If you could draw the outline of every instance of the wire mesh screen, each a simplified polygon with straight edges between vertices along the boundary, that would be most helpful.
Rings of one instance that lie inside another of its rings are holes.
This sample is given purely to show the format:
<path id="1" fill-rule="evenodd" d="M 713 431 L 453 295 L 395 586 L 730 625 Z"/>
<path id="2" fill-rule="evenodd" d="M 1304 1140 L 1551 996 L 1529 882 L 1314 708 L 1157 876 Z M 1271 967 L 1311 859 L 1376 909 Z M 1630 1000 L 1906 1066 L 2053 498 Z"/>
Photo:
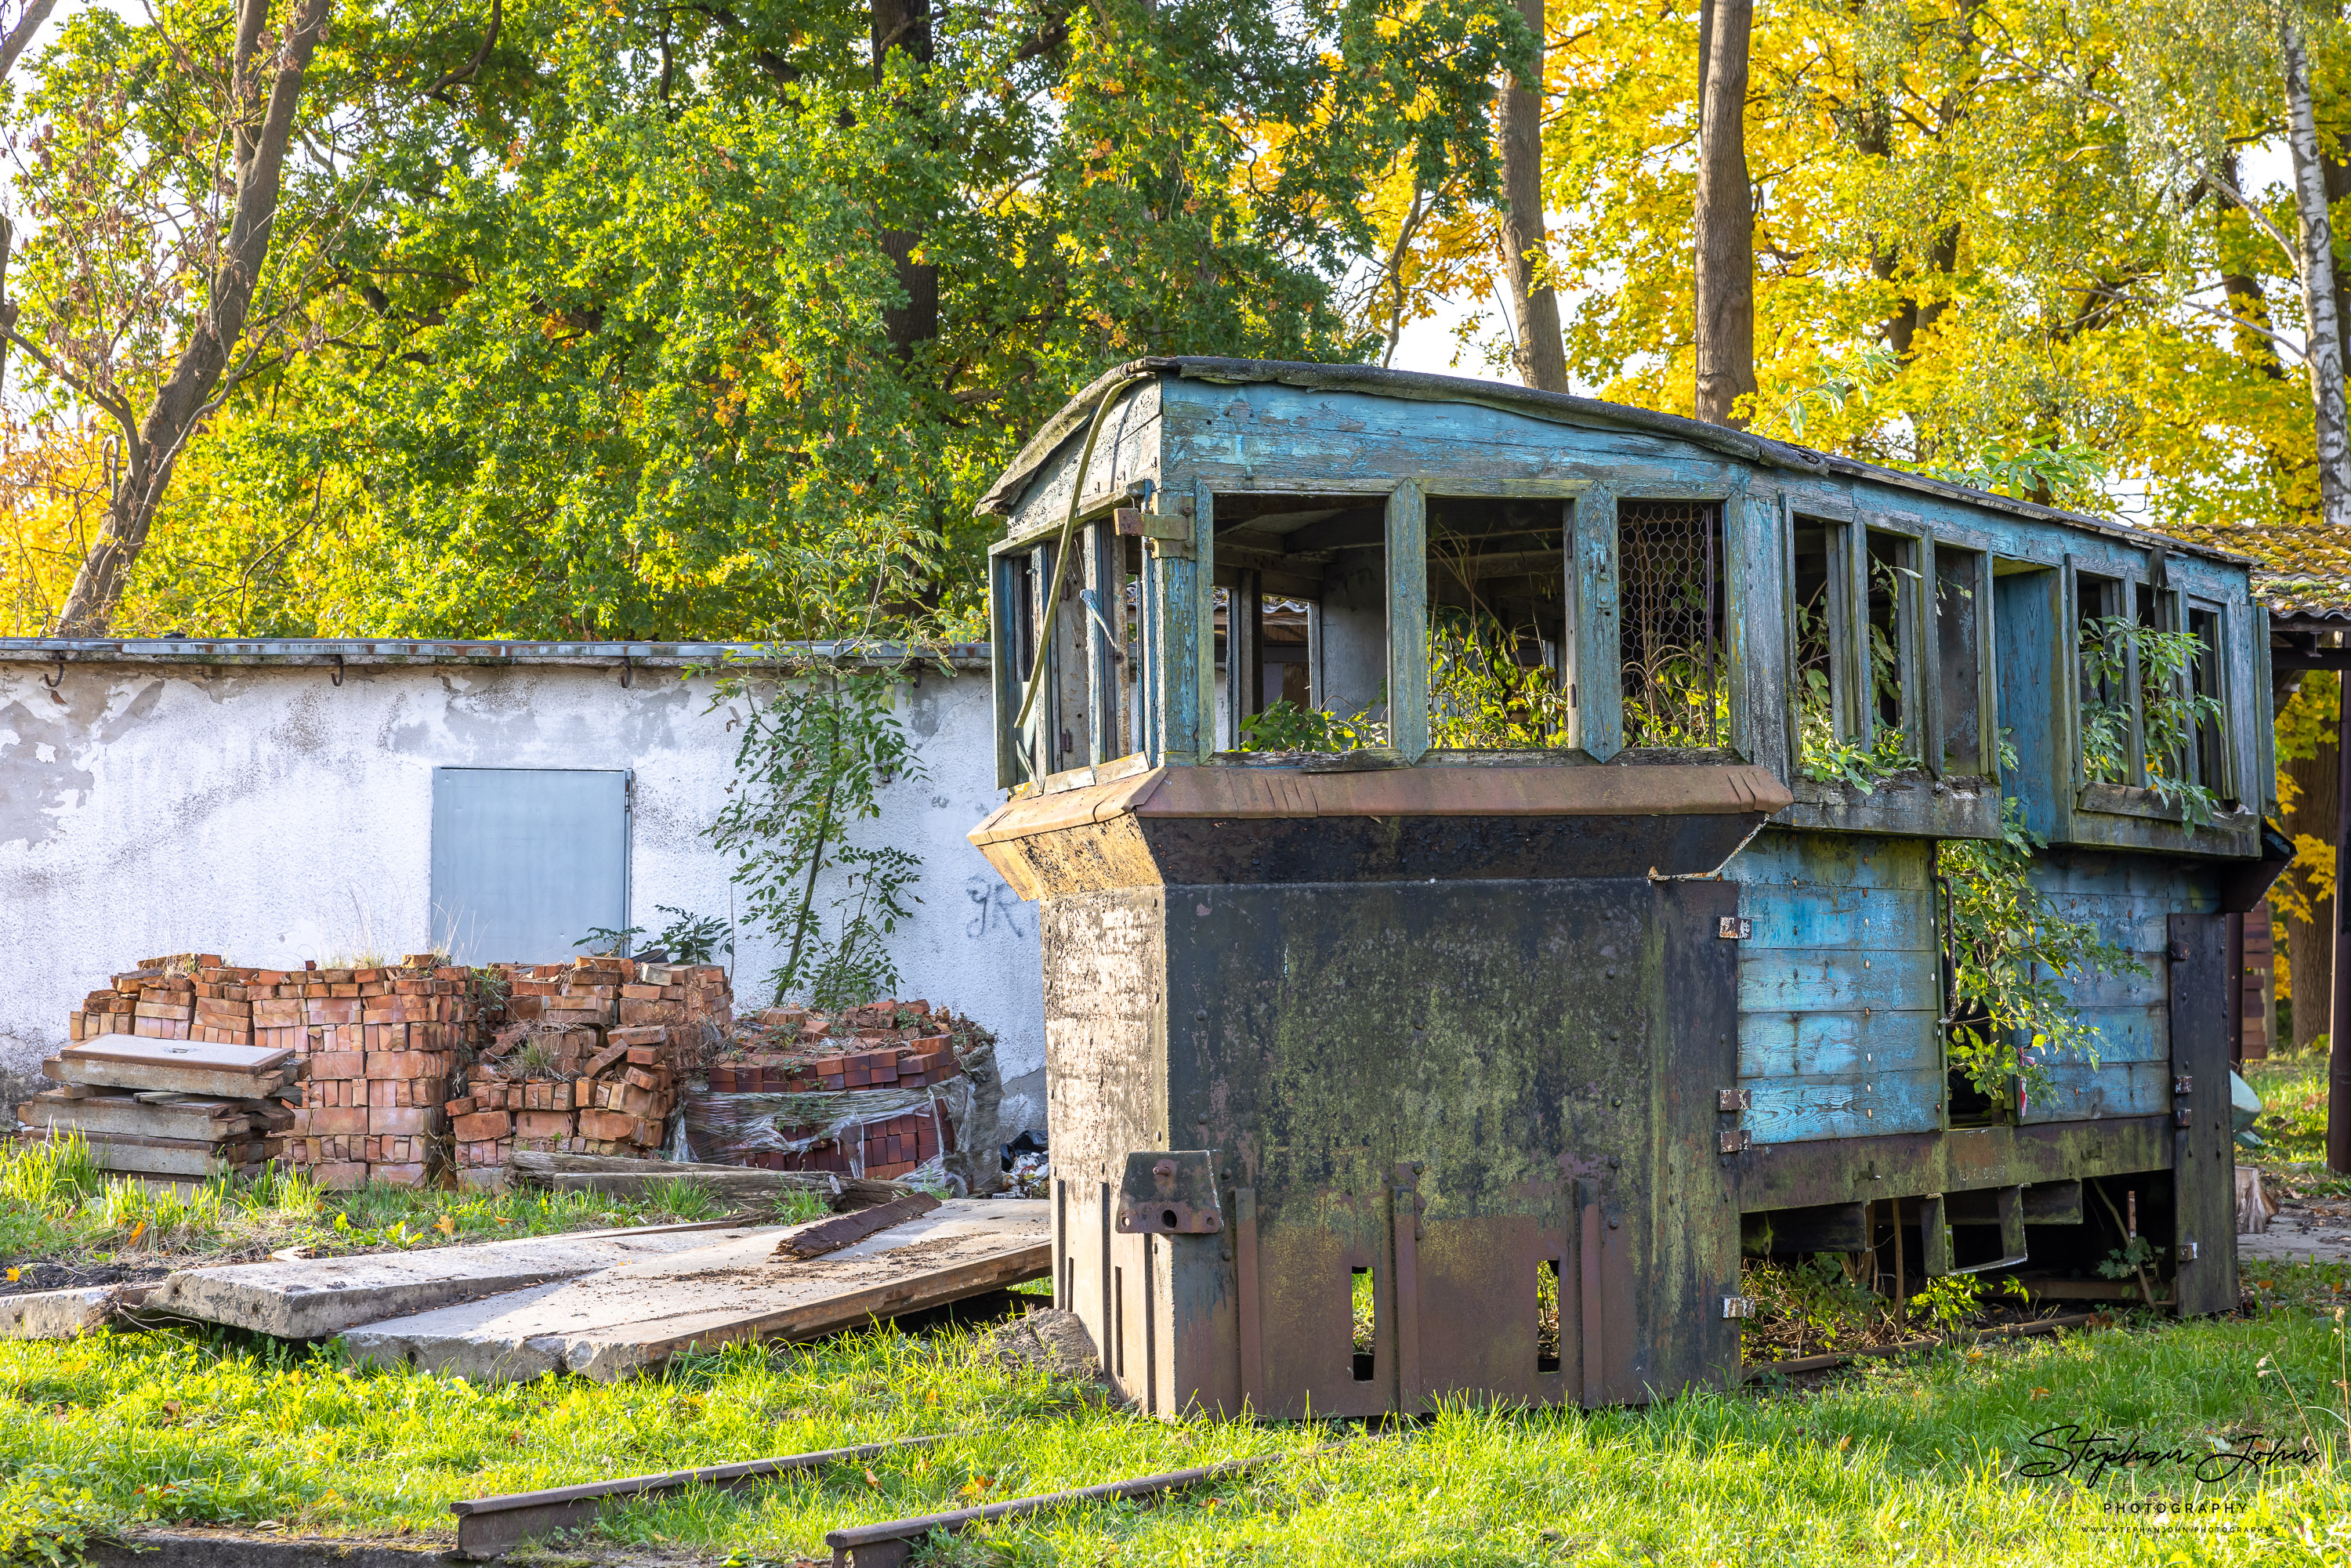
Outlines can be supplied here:
<path id="1" fill-rule="evenodd" d="M 1728 685 L 1720 657 L 1722 612 L 1719 510 L 1715 503 L 1625 500 L 1618 503 L 1618 583 L 1624 743 L 1630 747 L 1711 748 L 1729 744 Z"/>

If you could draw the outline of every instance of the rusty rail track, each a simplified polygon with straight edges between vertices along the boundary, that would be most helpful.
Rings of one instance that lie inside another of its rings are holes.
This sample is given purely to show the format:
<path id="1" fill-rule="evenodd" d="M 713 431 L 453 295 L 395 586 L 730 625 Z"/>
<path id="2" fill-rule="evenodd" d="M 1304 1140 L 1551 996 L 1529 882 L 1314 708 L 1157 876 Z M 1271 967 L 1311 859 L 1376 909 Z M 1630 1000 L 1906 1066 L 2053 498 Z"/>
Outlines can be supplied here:
<path id="1" fill-rule="evenodd" d="M 833 1568 L 902 1568 L 921 1539 L 934 1531 L 952 1531 L 983 1522 L 1085 1502 L 1148 1496 L 1222 1479 L 1286 1459 L 1332 1452 L 1347 1445 L 1340 1443 L 1298 1455 L 1276 1452 L 1217 1464 L 1030 1497 L 1006 1500 L 994 1504 L 829 1531 L 824 1539 L 833 1552 Z"/>
<path id="2" fill-rule="evenodd" d="M 1859 1348 L 1854 1351 L 1747 1365 L 1742 1381 L 1752 1381 L 1765 1375 L 1827 1370 L 1866 1358 L 1885 1358 L 1924 1352 L 1975 1341 L 2014 1338 L 2091 1326 L 2109 1313 L 2087 1312 L 1988 1329 L 1974 1334 L 1970 1342 L 1929 1338 L 1901 1342 L 1892 1345 Z"/>
<path id="3" fill-rule="evenodd" d="M 458 1521 L 457 1555 L 477 1559 L 499 1557 L 528 1538 L 589 1525 L 607 1500 L 661 1493 L 697 1485 L 728 1487 L 790 1472 L 861 1460 L 895 1451 L 929 1446 L 966 1434 L 954 1432 L 677 1471 L 636 1476 L 539 1490 L 460 1500 L 449 1505 Z"/>

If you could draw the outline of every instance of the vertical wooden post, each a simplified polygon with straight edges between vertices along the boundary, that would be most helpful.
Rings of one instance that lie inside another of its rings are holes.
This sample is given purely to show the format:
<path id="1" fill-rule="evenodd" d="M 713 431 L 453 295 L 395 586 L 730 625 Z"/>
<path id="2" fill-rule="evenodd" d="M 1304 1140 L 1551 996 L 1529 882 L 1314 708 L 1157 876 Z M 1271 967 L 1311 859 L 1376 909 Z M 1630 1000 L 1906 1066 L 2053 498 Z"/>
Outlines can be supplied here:
<path id="1" fill-rule="evenodd" d="M 1391 492 L 1387 500 L 1385 536 L 1388 617 L 1388 714 L 1390 745 L 1408 762 L 1417 761 L 1428 749 L 1427 677 L 1427 580 L 1425 497 L 1418 484 L 1406 480 Z"/>
<path id="2" fill-rule="evenodd" d="M 1124 629 L 1123 542 L 1108 520 L 1086 526 L 1082 532 L 1084 552 L 1081 560 L 1083 587 L 1092 594 L 1092 610 L 1084 619 L 1087 680 L 1089 689 L 1088 763 L 1096 767 L 1124 754 L 1125 707 L 1122 673 L 1127 653 Z"/>
<path id="3" fill-rule="evenodd" d="M 1243 719 L 1262 710 L 1263 615 L 1261 576 L 1256 570 L 1238 570 L 1228 591 L 1226 645 L 1226 689 L 1231 747 L 1238 750 L 1244 740 Z"/>
<path id="4" fill-rule="evenodd" d="M 1945 721 L 1942 710 L 1939 605 L 1936 540 L 1930 533 L 1918 539 L 1916 564 L 1920 576 L 1913 587 L 1913 602 L 1918 607 L 1913 624 L 1919 686 L 1912 704 L 1915 744 L 1929 778 L 1944 777 L 1943 748 Z"/>
<path id="5" fill-rule="evenodd" d="M 1215 505 L 1213 492 L 1205 480 L 1196 483 L 1192 532 L 1195 645 L 1191 689 L 1195 708 L 1195 755 L 1203 760 L 1217 749 L 1216 708 L 1217 689 L 1214 675 L 1215 569 L 1214 564 Z"/>
<path id="6" fill-rule="evenodd" d="M 1618 594 L 1616 497 L 1612 490 L 1597 485 L 1573 500 L 1568 578 L 1572 596 L 1570 642 L 1573 655 L 1571 677 L 1579 743 L 1595 760 L 1606 760 L 1624 748 L 1623 734 L 1620 605 Z"/>

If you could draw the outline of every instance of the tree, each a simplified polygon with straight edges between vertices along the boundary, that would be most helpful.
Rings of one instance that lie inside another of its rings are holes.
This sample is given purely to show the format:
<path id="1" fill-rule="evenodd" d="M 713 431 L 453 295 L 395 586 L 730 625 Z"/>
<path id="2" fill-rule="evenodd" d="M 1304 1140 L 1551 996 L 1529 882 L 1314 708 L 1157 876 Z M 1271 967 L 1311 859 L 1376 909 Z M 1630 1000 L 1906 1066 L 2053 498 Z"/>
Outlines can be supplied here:
<path id="1" fill-rule="evenodd" d="M 1519 0 L 1520 13 L 1535 42 L 1523 75 L 1514 70 L 1504 78 L 1499 119 L 1505 204 L 1500 232 L 1517 328 L 1515 359 L 1520 374 L 1531 388 L 1562 392 L 1569 390 L 1556 295 L 1550 279 L 1546 241 L 1542 146 L 1544 98 L 1543 57 L 1544 0 Z"/>
<path id="2" fill-rule="evenodd" d="M 1325 0 L 1277 8 L 1254 0 L 947 8 L 889 0 L 873 7 L 488 7 L 488 21 L 402 0 L 377 0 L 342 23 L 357 39 L 319 79 L 298 184 L 305 267 L 272 267 L 288 326 L 186 451 L 234 505 L 189 520 L 214 542 L 169 553 L 194 580 L 131 579 L 133 613 L 250 602 L 249 580 L 297 571 L 304 590 L 272 608 L 322 630 L 381 633 L 740 637 L 972 627 L 985 576 L 973 499 L 1044 414 L 1105 364 L 1148 350 L 1364 357 L 1379 341 L 1340 289 L 1379 245 L 1366 193 L 1400 170 L 1464 203 L 1494 191 L 1493 80 L 1518 57 L 1523 27 L 1499 0 Z M 83 17 L 43 70 L 51 120 L 108 99 L 123 57 L 156 50 L 160 30 Z"/>
<path id="3" fill-rule="evenodd" d="M 183 125 L 178 144 L 144 150 L 120 145 L 121 126 L 104 101 L 80 100 L 35 155 L 46 164 L 34 271 L 51 287 L 19 294 L 6 316 L 5 337 L 46 374 L 103 413 L 114 426 L 104 524 L 57 617 L 60 635 L 101 635 L 112 617 L 186 444 L 260 361 L 283 316 L 266 302 L 257 325 L 253 317 L 278 217 L 281 180 L 312 55 L 328 18 L 332 0 L 296 0 L 281 36 L 271 36 L 269 0 L 242 0 L 223 59 L 201 61 L 183 46 L 172 51 L 174 66 L 193 77 L 217 67 L 220 78 L 210 125 Z M 205 191 L 180 205 L 189 188 L 155 176 L 157 166 L 201 161 L 210 179 L 234 193 L 225 223 Z M 146 359 L 167 331 L 181 340 L 168 370 L 149 389 Z M 203 139 L 214 133 L 228 157 L 223 168 Z M 135 284 L 109 288 L 129 275 Z"/>
<path id="4" fill-rule="evenodd" d="M 1749 422 L 1738 401 L 1755 394 L 1752 221 L 1753 215 L 1744 132 L 1750 57 L 1751 0 L 1702 0 L 1699 26 L 1700 127 L 1696 211 L 1695 308 L 1696 417 L 1711 423 L 1743 427 Z"/>
<path id="5" fill-rule="evenodd" d="M 2321 517 L 2328 526 L 2351 528 L 2351 416 L 2346 416 L 2344 324 L 2340 319 L 2335 243 L 2325 166 L 2314 110 L 2311 72 L 2300 0 L 2279 0 L 2278 50 L 2282 67 L 2297 229 L 2296 261 L 2301 278 L 2307 330 L 2304 351 L 2313 403 Z"/>

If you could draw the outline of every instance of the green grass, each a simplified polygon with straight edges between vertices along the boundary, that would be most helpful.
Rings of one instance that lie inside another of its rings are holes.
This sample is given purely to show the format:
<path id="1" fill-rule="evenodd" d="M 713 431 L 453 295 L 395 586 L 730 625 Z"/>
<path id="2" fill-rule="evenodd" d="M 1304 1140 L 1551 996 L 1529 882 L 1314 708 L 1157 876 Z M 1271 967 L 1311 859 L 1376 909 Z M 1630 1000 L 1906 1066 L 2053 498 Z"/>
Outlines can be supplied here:
<path id="1" fill-rule="evenodd" d="M 298 1245 L 322 1255 L 405 1249 L 595 1228 L 717 1218 L 730 1212 L 705 1187 L 691 1182 L 663 1185 L 641 1199 L 583 1193 L 483 1192 L 371 1186 L 350 1193 L 325 1193 L 295 1171 L 273 1168 L 255 1182 L 222 1179 L 192 1190 L 152 1188 L 134 1179 L 109 1176 L 91 1164 L 86 1146 L 76 1137 L 0 1149 L 0 1262 L 13 1270 L 36 1260 L 68 1263 L 137 1261 L 191 1262 L 212 1257 L 253 1255 Z M 791 1193 L 756 1218 L 794 1223 L 823 1213 L 820 1199 Z"/>
<path id="2" fill-rule="evenodd" d="M 2257 1151 L 2240 1150 L 2241 1161 L 2257 1164 L 2282 1185 L 2299 1196 L 2334 1197 L 2351 1195 L 2351 1177 L 2337 1176 L 2325 1168 L 2327 1057 L 2320 1053 L 2248 1063 L 2242 1070 L 2248 1082 L 2263 1102 L 2264 1109 L 2253 1128 L 2268 1146 Z"/>
<path id="3" fill-rule="evenodd" d="M 1271 1451 L 1297 1454 L 1352 1436 L 1349 1448 L 1161 1501 L 1080 1508 L 934 1543 L 927 1561 L 950 1564 L 1319 1563 L 2340 1563 L 2351 1556 L 2351 1488 L 2340 1465 L 2346 1362 L 2335 1312 L 2289 1305 L 2248 1320 L 2155 1322 L 1870 1368 L 1817 1388 L 1687 1396 L 1642 1410 L 1523 1413 L 1458 1406 L 1407 1432 L 1359 1437 L 1349 1427 L 1150 1418 L 1107 1407 L 1085 1387 L 994 1365 L 974 1330 L 913 1337 L 884 1330 L 797 1347 L 741 1347 L 616 1385 L 562 1376 L 489 1388 L 412 1372 L 355 1371 L 334 1355 L 165 1332 L 0 1346 L 0 1551 L 107 1529 L 186 1521 L 357 1537 L 445 1538 L 455 1499 L 924 1433 L 962 1434 L 935 1449 L 726 1493 L 694 1491 L 610 1510 L 593 1532 L 609 1543 L 683 1546 L 748 1562 L 821 1555 L 824 1530 Z M 2020 1477 L 2034 1433 L 2066 1421 L 2200 1455 L 2256 1430 L 2319 1450 L 2322 1462 L 2204 1485 L 2175 1468 L 2112 1472 L 2095 1483 Z M 2327 1303 L 2344 1277 L 2279 1269 L 2276 1296 Z M 2187 1502 L 2223 1505 L 2191 1516 L 2217 1528 L 2179 1529 Z M 2115 1505 L 2164 1503 L 2169 1523 Z"/>

